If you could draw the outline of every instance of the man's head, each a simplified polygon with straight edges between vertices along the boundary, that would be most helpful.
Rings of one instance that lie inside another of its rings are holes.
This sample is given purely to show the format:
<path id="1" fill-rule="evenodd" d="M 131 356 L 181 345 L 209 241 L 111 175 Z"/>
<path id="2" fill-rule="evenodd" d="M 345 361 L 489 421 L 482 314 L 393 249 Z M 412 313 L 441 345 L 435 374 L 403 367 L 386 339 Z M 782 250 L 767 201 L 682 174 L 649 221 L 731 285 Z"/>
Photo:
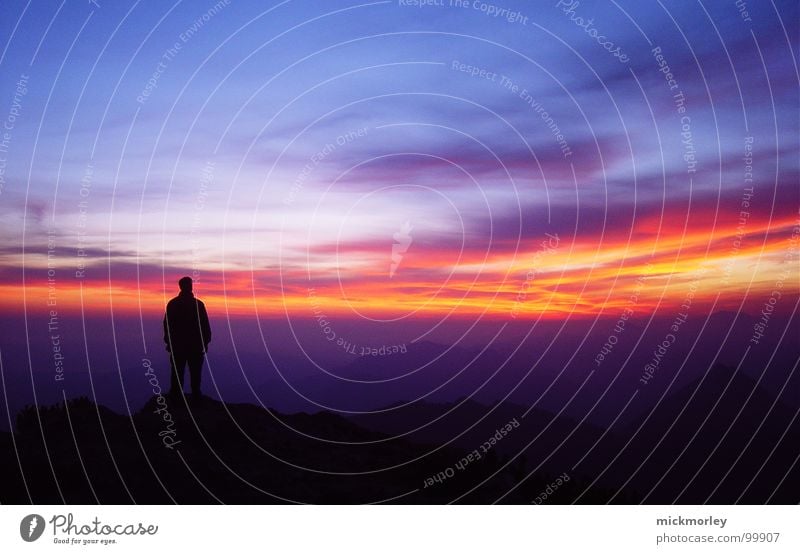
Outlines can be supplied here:
<path id="1" fill-rule="evenodd" d="M 191 277 L 186 276 L 182 278 L 178 282 L 181 292 L 192 292 L 192 285 L 193 281 L 192 281 Z"/>

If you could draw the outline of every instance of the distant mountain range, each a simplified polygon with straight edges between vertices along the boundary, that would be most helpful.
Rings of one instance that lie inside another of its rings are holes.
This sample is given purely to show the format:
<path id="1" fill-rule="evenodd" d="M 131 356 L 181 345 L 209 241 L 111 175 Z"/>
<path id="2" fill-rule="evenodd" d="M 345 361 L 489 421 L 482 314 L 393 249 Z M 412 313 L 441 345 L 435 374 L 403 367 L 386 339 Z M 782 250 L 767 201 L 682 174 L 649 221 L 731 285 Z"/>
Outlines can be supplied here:
<path id="1" fill-rule="evenodd" d="M 800 498 L 800 424 L 797 413 L 766 392 L 751 378 L 719 365 L 707 375 L 666 398 L 631 424 L 606 429 L 547 412 L 510 403 L 486 405 L 470 400 L 447 403 L 420 402 L 390 406 L 376 413 L 343 417 L 329 412 L 284 414 L 249 404 L 225 403 L 206 398 L 189 404 L 153 397 L 135 414 L 121 415 L 82 398 L 48 407 L 28 407 L 17 415 L 15 433 L 0 433 L 0 464 L 4 477 L 0 490 L 2 503 L 277 503 L 288 502 L 313 503 L 529 503 L 546 497 L 546 503 L 733 503 L 797 503 Z M 787 383 L 797 395 L 796 380 Z"/>
<path id="2" fill-rule="evenodd" d="M 474 448 L 510 419 L 517 418 L 522 425 L 495 445 L 496 454 L 524 460 L 524 469 L 554 475 L 565 472 L 618 492 L 612 501 L 661 503 L 797 503 L 800 498 L 800 420 L 796 407 L 800 405 L 800 374 L 787 381 L 781 399 L 777 399 L 750 377 L 727 366 L 717 365 L 704 376 L 662 399 L 641 395 L 633 398 L 628 409 L 641 414 L 629 424 L 605 429 L 533 408 L 523 419 L 528 408 L 509 403 L 486 406 L 468 400 L 445 404 L 415 404 L 411 407 L 350 418 L 363 427 L 412 440 L 433 444 L 446 444 L 466 449 Z M 588 501 L 585 495 L 577 501 Z"/>

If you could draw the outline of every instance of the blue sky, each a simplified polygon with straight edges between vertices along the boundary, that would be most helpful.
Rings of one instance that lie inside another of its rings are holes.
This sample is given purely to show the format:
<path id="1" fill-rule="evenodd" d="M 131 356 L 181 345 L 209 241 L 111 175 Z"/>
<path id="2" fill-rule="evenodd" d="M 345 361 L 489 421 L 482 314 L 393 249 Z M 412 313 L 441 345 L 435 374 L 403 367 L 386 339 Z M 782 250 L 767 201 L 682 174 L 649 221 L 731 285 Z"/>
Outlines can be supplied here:
<path id="1" fill-rule="evenodd" d="M 709 217 L 729 227 L 741 195 L 743 137 L 753 136 L 767 236 L 783 237 L 797 212 L 798 149 L 796 40 L 800 13 L 795 2 L 751 3 L 751 21 L 744 20 L 733 2 L 469 2 L 461 9 L 448 0 L 419 8 L 397 2 L 294 1 L 269 3 L 231 2 L 5 2 L 0 9 L 2 116 L 12 104 L 20 75 L 30 76 L 12 134 L 2 196 L 0 234 L 6 244 L 42 249 L 52 228 L 66 267 L 73 263 L 76 242 L 98 249 L 88 264 L 103 268 L 109 259 L 167 273 L 199 265 L 206 272 L 280 269 L 290 281 L 313 271 L 325 283 L 348 269 L 363 274 L 385 266 L 392 235 L 407 221 L 413 222 L 420 259 L 414 278 L 471 271 L 476 263 L 501 257 L 494 267 L 517 271 L 516 254 L 532 251 L 544 232 L 560 232 L 580 251 L 592 246 L 615 248 L 635 235 L 637 256 L 653 241 L 641 221 L 667 213 L 671 223 L 701 214 L 692 233 L 708 232 Z M 698 168 L 688 175 L 680 114 L 651 51 L 660 46 L 685 98 Z M 625 64 L 601 46 L 588 29 L 596 29 L 629 57 Z M 456 247 L 467 257 L 438 268 L 430 263 Z M 489 9 L 519 11 L 524 21 L 513 23 L 486 13 Z M 454 69 L 455 62 L 485 70 L 487 78 Z M 556 125 L 572 155 L 565 157 L 551 126 Z M 91 170 L 91 193 L 81 197 L 81 182 Z M 567 267 L 592 265 L 584 259 L 563 261 Z M 14 253 L 4 257 L 7 269 L 20 263 Z M 85 199 L 86 226 L 77 225 Z M 686 233 L 686 225 L 660 232 Z"/>

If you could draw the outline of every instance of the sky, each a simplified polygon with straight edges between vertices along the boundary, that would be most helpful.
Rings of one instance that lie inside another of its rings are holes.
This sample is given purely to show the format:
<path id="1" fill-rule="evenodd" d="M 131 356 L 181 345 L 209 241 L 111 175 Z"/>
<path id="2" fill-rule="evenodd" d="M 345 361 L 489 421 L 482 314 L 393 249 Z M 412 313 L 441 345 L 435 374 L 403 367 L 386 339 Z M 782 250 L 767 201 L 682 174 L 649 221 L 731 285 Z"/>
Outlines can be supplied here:
<path id="1" fill-rule="evenodd" d="M 0 431 L 13 428 L 19 410 L 84 397 L 122 414 L 133 414 L 167 391 L 171 370 L 163 338 L 163 309 L 187 274 L 207 308 L 213 333 L 201 372 L 203 394 L 214 399 L 270 407 L 271 413 L 326 412 L 417 424 L 423 429 L 465 404 L 470 416 L 441 419 L 457 439 L 498 409 L 554 429 L 527 451 L 553 455 L 583 426 L 604 429 L 588 450 L 630 463 L 634 459 L 615 437 L 637 435 L 660 405 L 681 409 L 662 436 L 646 438 L 687 448 L 719 421 L 765 413 L 753 433 L 778 446 L 785 432 L 770 413 L 800 414 L 800 317 L 800 3 L 791 0 L 1 0 L 0 10 Z M 562 442 L 546 452 L 551 432 Z"/>
<path id="2" fill-rule="evenodd" d="M 618 316 L 635 301 L 637 316 L 690 307 L 703 315 L 727 309 L 756 315 L 779 290 L 778 309 L 790 310 L 800 294 L 797 257 L 800 193 L 798 187 L 798 8 L 796 2 L 751 2 L 744 13 L 732 2 L 421 2 L 286 1 L 282 2 L 14 2 L 0 5 L 0 116 L 5 122 L 0 200 L 0 302 L 5 312 L 160 314 L 182 275 L 190 275 L 212 313 L 246 317 L 313 317 L 320 313 L 383 323 L 420 317 L 523 320 Z"/>

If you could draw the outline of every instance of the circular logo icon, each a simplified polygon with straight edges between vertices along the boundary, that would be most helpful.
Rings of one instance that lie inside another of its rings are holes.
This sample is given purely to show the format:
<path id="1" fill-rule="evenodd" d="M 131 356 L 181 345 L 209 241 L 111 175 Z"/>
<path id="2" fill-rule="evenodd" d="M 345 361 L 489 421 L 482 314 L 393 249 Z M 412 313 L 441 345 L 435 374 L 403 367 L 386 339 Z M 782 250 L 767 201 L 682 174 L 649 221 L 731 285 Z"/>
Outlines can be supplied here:
<path id="1" fill-rule="evenodd" d="M 22 539 L 27 542 L 33 542 L 40 538 L 45 529 L 45 520 L 40 514 L 31 514 L 24 517 L 20 524 L 20 534 Z"/>

